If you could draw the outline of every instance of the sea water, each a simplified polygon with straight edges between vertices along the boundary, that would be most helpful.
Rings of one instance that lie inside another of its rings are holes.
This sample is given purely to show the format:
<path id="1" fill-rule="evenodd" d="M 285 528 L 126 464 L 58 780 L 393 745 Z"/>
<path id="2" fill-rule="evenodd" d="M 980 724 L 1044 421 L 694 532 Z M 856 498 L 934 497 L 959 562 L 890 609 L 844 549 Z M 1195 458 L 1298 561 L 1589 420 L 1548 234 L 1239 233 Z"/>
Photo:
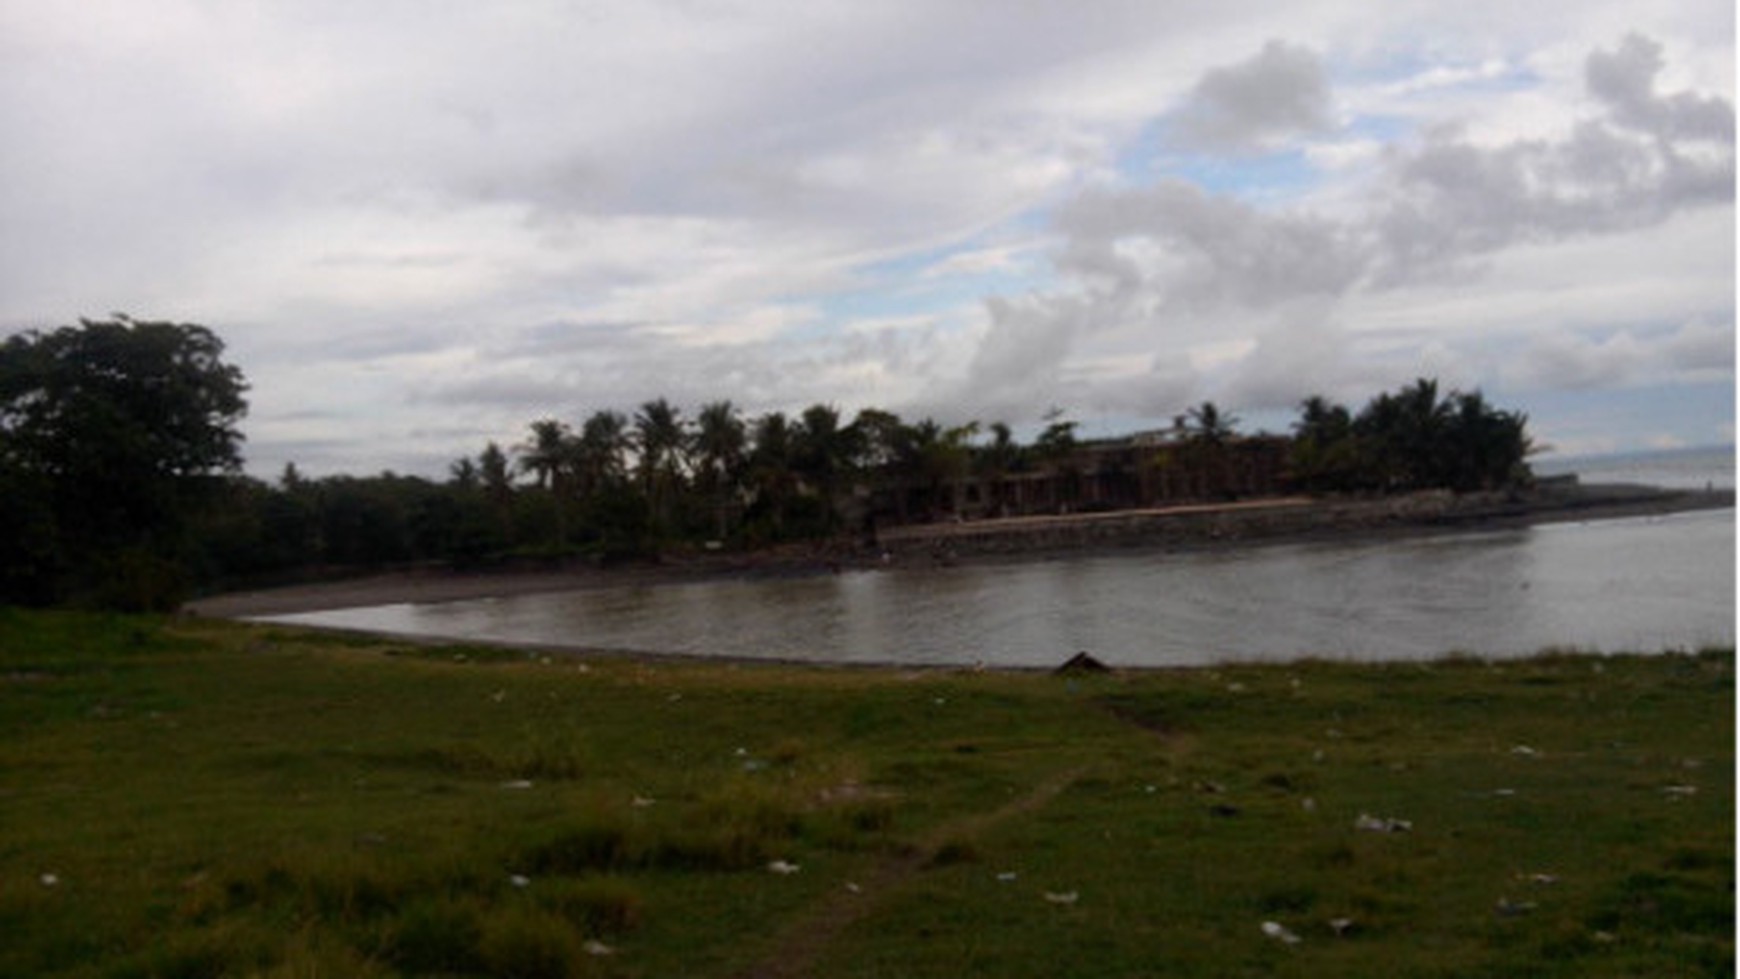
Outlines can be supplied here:
<path id="1" fill-rule="evenodd" d="M 1545 649 L 1653 652 L 1735 643 L 1735 511 L 1722 509 L 1658 516 L 1545 524 L 1523 528 L 1397 538 L 1274 544 L 1182 553 L 1134 550 L 1007 563 L 605 588 L 505 598 L 357 609 L 281 617 L 279 621 L 463 639 L 705 656 L 762 657 L 824 662 L 1042 667 L 1057 665 L 1080 650 L 1120 666 L 1165 666 L 1298 658 L 1419 659 L 1459 652 L 1493 656 L 1527 655 Z M 1732 449 L 1690 459 L 1626 459 L 1580 471 L 1585 482 L 1630 482 L 1732 485 Z"/>

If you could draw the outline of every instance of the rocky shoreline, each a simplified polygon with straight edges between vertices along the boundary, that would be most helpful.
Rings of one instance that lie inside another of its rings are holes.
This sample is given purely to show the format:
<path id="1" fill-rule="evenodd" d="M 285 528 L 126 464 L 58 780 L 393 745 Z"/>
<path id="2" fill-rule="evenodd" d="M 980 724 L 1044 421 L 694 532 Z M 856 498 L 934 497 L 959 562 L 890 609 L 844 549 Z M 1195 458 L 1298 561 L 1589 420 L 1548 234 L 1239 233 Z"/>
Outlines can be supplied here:
<path id="1" fill-rule="evenodd" d="M 185 604 L 184 613 L 221 618 L 269 617 L 333 609 L 409 603 L 430 603 L 601 587 L 652 585 L 717 578 L 818 574 L 858 568 L 931 566 L 965 561 L 1030 560 L 1065 554 L 1136 547 L 1185 550 L 1304 540 L 1355 539 L 1496 529 L 1546 523 L 1661 515 L 1693 510 L 1734 508 L 1733 490 L 1667 490 L 1640 486 L 1555 484 L 1523 494 L 1474 494 L 1426 493 L 1386 498 L 1321 500 L 1298 497 L 1201 506 L 904 526 L 882 530 L 873 544 L 858 546 L 832 543 L 748 554 L 689 554 L 617 568 L 586 566 L 476 572 L 424 569 L 209 596 Z"/>
<path id="2" fill-rule="evenodd" d="M 1734 507 L 1733 490 L 1667 490 L 1638 486 L 1565 484 L 1523 493 L 1455 494 L 1437 491 L 1393 497 L 1324 500 L 1296 497 L 1212 506 L 1192 506 L 1051 517 L 900 527 L 881 536 L 891 554 L 911 560 L 918 553 L 951 560 L 983 556 L 1132 547 L 1195 548 L 1279 540 L 1368 538 L 1392 535 L 1510 527 L 1542 523 L 1670 514 L 1683 511 Z"/>

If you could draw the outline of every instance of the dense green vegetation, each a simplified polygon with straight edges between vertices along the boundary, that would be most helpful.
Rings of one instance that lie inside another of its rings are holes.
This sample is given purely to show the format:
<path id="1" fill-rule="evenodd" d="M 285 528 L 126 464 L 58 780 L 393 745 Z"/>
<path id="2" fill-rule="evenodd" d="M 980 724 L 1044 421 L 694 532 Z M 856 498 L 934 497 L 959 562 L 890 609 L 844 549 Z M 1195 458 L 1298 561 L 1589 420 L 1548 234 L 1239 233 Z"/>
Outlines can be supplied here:
<path id="1" fill-rule="evenodd" d="M 222 362 L 223 344 L 205 327 L 119 319 L 12 337 L 0 349 L 0 492 L 8 504 L 0 518 L 0 603 L 50 604 L 70 601 L 131 609 L 171 608 L 191 591 L 422 561 L 468 566 L 584 557 L 604 562 L 686 547 L 758 548 L 783 542 L 852 537 L 871 523 L 933 519 L 953 513 L 961 480 L 1071 472 L 1095 446 L 1077 441 L 1076 424 L 1054 409 L 1031 444 L 1019 443 L 1008 424 L 946 426 L 870 408 L 847 420 L 835 406 L 816 404 L 793 417 L 777 411 L 749 419 L 728 400 L 705 404 L 691 417 L 661 397 L 630 413 L 599 409 L 575 426 L 554 417 L 532 421 L 523 442 L 506 449 L 494 443 L 453 464 L 445 481 L 393 474 L 304 479 L 291 464 L 274 484 L 239 475 L 244 383 L 240 369 Z M 1492 408 L 1478 392 L 1440 395 L 1435 381 L 1422 380 L 1395 393 L 1380 394 L 1356 414 L 1318 397 L 1305 402 L 1292 440 L 1290 466 L 1272 488 L 1333 492 L 1490 489 L 1527 479 L 1524 416 Z M 1217 498 L 1232 447 L 1242 439 L 1233 416 L 1206 402 L 1182 414 L 1135 465 L 1200 471 L 1196 492 Z"/>
<path id="2" fill-rule="evenodd" d="M 948 976 L 1722 976 L 1734 971 L 1734 660 L 1732 652 L 1371 665 L 1319 662 L 1125 674 L 907 672 L 552 657 L 182 620 L 0 610 L 0 976 Z"/>
<path id="3" fill-rule="evenodd" d="M 139 608 L 165 605 L 187 585 L 191 559 L 198 547 L 193 521 L 216 504 L 222 484 L 216 475 L 240 471 L 238 422 L 246 410 L 242 373 L 222 360 L 223 343 L 206 328 L 194 326 L 118 319 L 13 336 L 0 345 L 0 520 L 0 601 L 52 602 L 75 594 L 104 605 Z"/>

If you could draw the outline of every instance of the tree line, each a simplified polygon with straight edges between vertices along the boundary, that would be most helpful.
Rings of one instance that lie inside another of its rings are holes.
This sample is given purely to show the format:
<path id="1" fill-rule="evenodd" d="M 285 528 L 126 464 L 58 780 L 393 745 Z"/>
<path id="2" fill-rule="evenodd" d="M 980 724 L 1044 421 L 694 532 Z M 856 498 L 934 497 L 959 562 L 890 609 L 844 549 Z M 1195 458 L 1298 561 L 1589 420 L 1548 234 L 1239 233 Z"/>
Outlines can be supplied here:
<path id="1" fill-rule="evenodd" d="M 848 419 L 831 404 L 748 416 L 728 399 L 708 402 L 690 414 L 661 397 L 630 411 L 598 410 L 575 423 L 548 417 L 531 421 L 520 441 L 455 460 L 442 480 L 395 474 L 304 478 L 292 463 L 274 483 L 242 474 L 239 429 L 247 386 L 240 369 L 222 362 L 223 343 L 203 326 L 117 319 L 11 337 L 0 350 L 0 561 L 0 603 L 79 601 L 122 607 L 171 607 L 194 589 L 426 562 L 466 567 L 584 558 L 605 563 L 684 548 L 755 549 L 783 543 L 860 534 L 871 520 L 902 522 L 949 516 L 959 482 L 1055 472 L 1075 465 L 1098 444 L 1077 438 L 1077 424 L 1055 408 L 1031 442 L 1021 442 L 1005 422 L 953 426 L 867 407 Z M 1478 391 L 1440 393 L 1436 381 L 1425 380 L 1375 397 L 1357 412 L 1317 396 L 1304 401 L 1290 437 L 1288 488 L 1325 493 L 1388 493 L 1440 488 L 1464 491 L 1509 486 L 1528 479 L 1526 417 L 1490 406 Z M 1208 460 L 1242 438 L 1236 418 L 1207 401 L 1178 416 L 1164 441 Z"/>

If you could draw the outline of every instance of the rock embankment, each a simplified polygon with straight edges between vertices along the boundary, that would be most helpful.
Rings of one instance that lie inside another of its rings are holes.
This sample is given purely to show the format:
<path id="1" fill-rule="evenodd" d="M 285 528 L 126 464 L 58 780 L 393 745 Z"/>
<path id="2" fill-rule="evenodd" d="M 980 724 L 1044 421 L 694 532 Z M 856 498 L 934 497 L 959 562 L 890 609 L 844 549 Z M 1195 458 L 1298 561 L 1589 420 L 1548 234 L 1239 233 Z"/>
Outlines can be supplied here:
<path id="1" fill-rule="evenodd" d="M 1732 508 L 1735 494 L 1730 490 L 1684 491 L 1632 486 L 1592 486 L 1560 485 L 1522 493 L 1455 494 L 1445 491 L 1393 497 L 1327 500 L 1296 497 L 1223 504 L 902 526 L 881 530 L 877 540 L 892 560 L 943 559 L 1118 547 L 1196 547 L 1287 539 L 1335 539 L 1442 530 L 1493 528 L 1551 522 L 1662 514 L 1697 509 Z"/>

